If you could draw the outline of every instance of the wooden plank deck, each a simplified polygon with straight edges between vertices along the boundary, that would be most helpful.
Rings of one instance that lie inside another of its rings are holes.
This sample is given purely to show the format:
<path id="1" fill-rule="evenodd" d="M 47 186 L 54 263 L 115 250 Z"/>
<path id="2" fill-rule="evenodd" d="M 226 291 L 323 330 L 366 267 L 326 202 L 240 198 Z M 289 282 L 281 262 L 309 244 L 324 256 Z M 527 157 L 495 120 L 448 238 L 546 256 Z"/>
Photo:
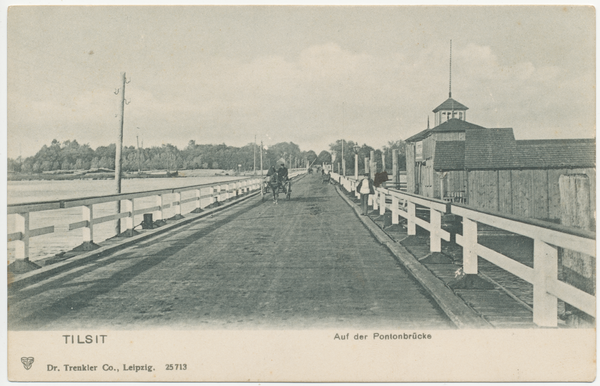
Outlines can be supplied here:
<path id="1" fill-rule="evenodd" d="M 106 328 L 117 329 L 166 327 L 179 328 L 255 329 L 260 328 L 330 328 L 334 327 L 408 329 L 454 328 L 451 322 L 427 292 L 395 259 L 388 249 L 376 240 L 337 194 L 333 185 L 322 184 L 320 176 L 308 176 L 294 185 L 291 201 L 280 200 L 278 204 L 252 199 L 206 218 L 162 233 L 112 253 L 86 261 L 81 267 L 9 293 L 9 326 L 10 330 Z"/>

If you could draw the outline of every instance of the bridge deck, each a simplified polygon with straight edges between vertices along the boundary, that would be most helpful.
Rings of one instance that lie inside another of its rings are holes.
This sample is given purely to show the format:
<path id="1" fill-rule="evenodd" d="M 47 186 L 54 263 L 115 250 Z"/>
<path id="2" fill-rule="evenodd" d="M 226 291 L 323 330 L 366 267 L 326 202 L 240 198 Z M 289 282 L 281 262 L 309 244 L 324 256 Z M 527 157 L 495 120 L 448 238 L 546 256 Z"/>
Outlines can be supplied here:
<path id="1" fill-rule="evenodd" d="M 356 328 L 452 328 L 450 321 L 427 293 L 395 259 L 388 249 L 376 241 L 336 192 L 333 186 L 321 183 L 320 176 L 309 175 L 294 184 L 292 201 L 279 200 L 279 204 L 252 199 L 206 218 L 156 236 L 106 256 L 94 259 L 76 268 L 9 294 L 9 328 L 14 330 L 86 328 L 103 327 L 114 329 L 168 327 L 183 328 L 322 328 L 346 326 Z"/>

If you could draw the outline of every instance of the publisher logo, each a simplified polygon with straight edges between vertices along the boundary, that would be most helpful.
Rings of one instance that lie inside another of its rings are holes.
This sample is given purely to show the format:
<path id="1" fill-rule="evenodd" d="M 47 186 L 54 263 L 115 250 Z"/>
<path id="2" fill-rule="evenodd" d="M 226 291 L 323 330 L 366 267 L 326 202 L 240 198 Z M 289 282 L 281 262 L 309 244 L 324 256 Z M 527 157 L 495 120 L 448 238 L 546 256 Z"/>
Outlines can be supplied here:
<path id="1" fill-rule="evenodd" d="M 31 368 L 34 361 L 34 358 L 32 357 L 22 357 L 21 360 L 25 369 L 28 370 Z"/>

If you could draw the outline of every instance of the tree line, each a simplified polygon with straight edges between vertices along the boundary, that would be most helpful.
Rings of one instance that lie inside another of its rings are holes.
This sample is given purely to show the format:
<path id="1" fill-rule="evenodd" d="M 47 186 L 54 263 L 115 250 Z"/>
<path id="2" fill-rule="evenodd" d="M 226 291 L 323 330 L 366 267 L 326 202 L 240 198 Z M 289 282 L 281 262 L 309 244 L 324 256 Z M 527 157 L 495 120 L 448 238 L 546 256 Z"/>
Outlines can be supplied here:
<path id="1" fill-rule="evenodd" d="M 181 150 L 171 144 L 138 149 L 133 146 L 124 146 L 122 150 L 122 170 L 128 172 L 158 170 L 213 169 L 238 170 L 243 171 L 253 170 L 255 161 L 257 170 L 260 166 L 260 147 L 252 143 L 239 147 L 228 146 L 224 144 L 196 144 L 195 140 L 190 140 L 185 148 Z M 8 159 L 8 172 L 37 173 L 56 171 L 64 171 L 106 169 L 114 170 L 116 148 L 115 144 L 97 147 L 94 151 L 88 144 L 81 145 L 75 140 L 68 140 L 61 143 L 55 139 L 49 146 L 45 145 L 33 156 L 25 158 Z M 291 142 L 278 143 L 263 150 L 263 167 L 267 169 L 284 159 L 287 167 L 305 167 L 309 165 L 319 165 L 323 163 L 340 162 L 342 153 L 342 142 L 344 147 L 344 156 L 348 173 L 354 169 L 354 153 L 358 150 L 359 158 L 359 169 L 364 171 L 364 158 L 369 157 L 371 149 L 375 151 L 378 164 L 381 169 L 381 155 L 386 153 L 386 168 L 391 170 L 392 164 L 391 149 L 399 149 L 399 169 L 404 170 L 404 141 L 391 141 L 382 149 L 375 149 L 365 144 L 360 146 L 353 141 L 339 140 L 330 145 L 330 151 L 323 151 L 317 155 L 313 150 L 302 151 L 298 145 Z"/>
<path id="2" fill-rule="evenodd" d="M 402 171 L 406 170 L 405 153 L 405 142 L 402 140 L 390 141 L 381 149 L 376 149 L 365 144 L 361 145 L 353 141 L 348 141 L 340 139 L 330 145 L 330 152 L 323 152 L 319 154 L 319 158 L 323 158 L 323 162 L 328 163 L 333 162 L 337 171 L 342 167 L 342 159 L 345 160 L 347 174 L 354 174 L 355 162 L 355 155 L 358 154 L 358 164 L 359 174 L 365 173 L 365 158 L 370 158 L 371 151 L 373 151 L 376 164 L 377 164 L 377 171 L 385 170 L 390 171 L 393 169 L 393 150 L 398 151 L 398 170 Z M 385 165 L 382 164 L 385 160 Z"/>

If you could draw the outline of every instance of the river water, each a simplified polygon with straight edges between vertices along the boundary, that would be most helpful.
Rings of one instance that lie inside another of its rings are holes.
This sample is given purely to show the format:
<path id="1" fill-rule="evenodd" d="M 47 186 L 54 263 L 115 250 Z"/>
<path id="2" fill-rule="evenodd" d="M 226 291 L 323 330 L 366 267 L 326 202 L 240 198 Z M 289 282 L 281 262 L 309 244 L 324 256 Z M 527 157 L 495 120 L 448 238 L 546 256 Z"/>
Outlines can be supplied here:
<path id="1" fill-rule="evenodd" d="M 48 201 L 106 195 L 115 193 L 115 180 L 53 180 L 51 181 L 8 181 L 7 198 L 8 204 Z M 30 238 L 30 261 L 36 261 L 63 252 L 70 250 L 82 243 L 82 229 L 68 231 L 68 224 L 81 221 L 82 217 L 82 208 L 73 208 L 30 213 L 30 229 L 34 229 L 54 225 L 55 233 Z M 176 178 L 160 178 L 128 179 L 122 180 L 122 193 L 128 193 L 222 182 L 243 178 L 238 176 L 214 176 L 207 176 Z M 94 226 L 94 242 L 98 243 L 115 235 L 115 221 L 109 221 Z M 110 215 L 116 213 L 116 206 L 114 202 L 94 205 L 94 218 Z M 135 209 L 155 206 L 157 201 L 155 197 L 135 199 L 134 203 Z M 8 215 L 8 233 L 15 232 L 15 215 Z M 194 201 L 182 205 L 182 214 L 188 213 L 196 207 Z M 8 243 L 8 262 L 14 261 L 14 243 Z M 169 208 L 164 211 L 166 219 L 174 214 L 174 208 Z M 182 199 L 194 196 L 194 191 L 182 193 Z M 134 220 L 134 224 L 139 224 L 142 220 L 143 215 L 137 215 Z M 168 194 L 165 198 L 165 203 L 169 203 L 172 199 Z"/>

